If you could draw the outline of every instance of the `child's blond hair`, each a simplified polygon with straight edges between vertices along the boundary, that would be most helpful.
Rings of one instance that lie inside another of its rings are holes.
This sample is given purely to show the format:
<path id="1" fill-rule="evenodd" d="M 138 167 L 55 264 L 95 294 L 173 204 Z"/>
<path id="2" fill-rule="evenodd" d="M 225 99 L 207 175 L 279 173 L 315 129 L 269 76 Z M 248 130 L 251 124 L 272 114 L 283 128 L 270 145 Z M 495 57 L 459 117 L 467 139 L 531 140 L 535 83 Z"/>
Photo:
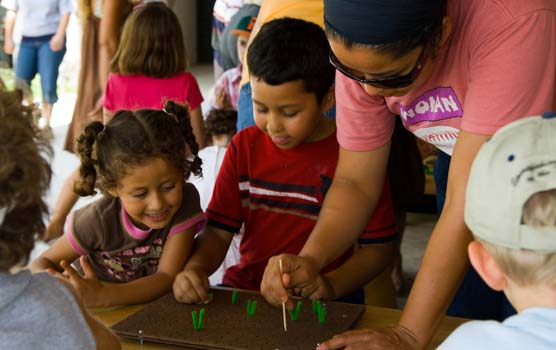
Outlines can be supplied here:
<path id="1" fill-rule="evenodd" d="M 513 249 L 504 247 L 478 239 L 491 255 L 506 275 L 516 283 L 521 286 L 544 286 L 556 289 L 556 253 L 551 253 L 545 254 L 535 251 L 524 249 Z M 556 189 L 540 192 L 531 196 L 524 205 L 522 221 L 526 225 L 542 227 L 553 227 L 556 232 Z"/>

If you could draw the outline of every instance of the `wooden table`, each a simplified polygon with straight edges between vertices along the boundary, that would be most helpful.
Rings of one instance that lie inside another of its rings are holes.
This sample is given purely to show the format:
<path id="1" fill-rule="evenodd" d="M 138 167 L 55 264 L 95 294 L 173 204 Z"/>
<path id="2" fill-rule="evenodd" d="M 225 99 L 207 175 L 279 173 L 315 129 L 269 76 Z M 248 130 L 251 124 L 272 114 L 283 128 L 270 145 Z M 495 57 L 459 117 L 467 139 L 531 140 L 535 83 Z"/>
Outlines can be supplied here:
<path id="1" fill-rule="evenodd" d="M 377 307 L 371 306 L 367 306 L 366 311 L 355 327 L 356 329 L 374 327 L 388 326 L 397 323 L 401 315 L 401 310 Z M 106 326 L 111 326 L 130 315 L 135 313 L 142 309 L 145 305 L 135 305 L 133 306 L 126 306 L 104 309 L 97 309 L 91 310 L 92 314 L 102 321 Z M 449 317 L 445 317 L 433 339 L 430 348 L 434 349 L 458 326 L 462 323 L 468 321 L 465 319 Z M 178 347 L 160 344 L 148 343 L 141 345 L 136 341 L 123 339 L 122 342 L 123 349 L 132 349 L 136 350 L 141 349 L 179 349 L 196 350 L 191 348 Z"/>

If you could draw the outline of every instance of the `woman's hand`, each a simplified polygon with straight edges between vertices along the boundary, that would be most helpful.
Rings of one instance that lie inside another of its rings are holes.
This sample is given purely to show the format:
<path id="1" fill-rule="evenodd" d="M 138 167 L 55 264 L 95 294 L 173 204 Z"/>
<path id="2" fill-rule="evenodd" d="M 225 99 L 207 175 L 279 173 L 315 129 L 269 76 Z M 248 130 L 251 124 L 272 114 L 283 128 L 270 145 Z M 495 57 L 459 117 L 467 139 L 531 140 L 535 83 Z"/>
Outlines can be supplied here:
<path id="1" fill-rule="evenodd" d="M 311 260 L 296 255 L 288 254 L 281 254 L 270 258 L 264 273 L 261 284 L 261 293 L 269 303 L 275 306 L 280 306 L 284 301 L 290 310 L 294 307 L 294 302 L 289 298 L 287 289 L 300 290 L 306 287 L 307 289 L 316 284 L 316 280 L 319 276 L 318 272 Z M 282 271 L 280 271 L 280 261 L 282 261 Z"/>
<path id="2" fill-rule="evenodd" d="M 370 328 L 358 330 L 352 330 L 336 336 L 329 340 L 317 346 L 317 350 L 347 349 L 354 350 L 422 350 L 423 348 L 419 346 L 414 335 L 407 329 L 401 326 L 393 326 L 395 327 L 377 328 Z"/>
<path id="3" fill-rule="evenodd" d="M 50 47 L 52 50 L 53 51 L 59 51 L 63 49 L 64 48 L 65 40 L 65 34 L 56 34 L 51 38 L 50 43 Z"/>

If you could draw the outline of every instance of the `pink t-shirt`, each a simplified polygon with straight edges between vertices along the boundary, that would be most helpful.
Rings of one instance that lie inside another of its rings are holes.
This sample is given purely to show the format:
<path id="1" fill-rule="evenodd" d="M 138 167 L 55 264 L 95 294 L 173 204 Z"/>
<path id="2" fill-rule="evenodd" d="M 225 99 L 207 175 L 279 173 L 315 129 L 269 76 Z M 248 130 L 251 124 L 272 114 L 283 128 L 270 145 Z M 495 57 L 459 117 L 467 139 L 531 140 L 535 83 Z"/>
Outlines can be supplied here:
<path id="1" fill-rule="evenodd" d="M 470 0 L 448 0 L 448 12 L 453 24 L 452 34 L 447 45 L 438 52 L 432 73 L 425 82 L 402 97 L 372 97 L 366 94 L 361 84 L 337 72 L 336 83 L 338 139 L 341 146 L 347 149 L 357 151 L 371 150 L 380 147 L 390 140 L 394 126 L 394 115 L 400 115 L 406 128 L 423 140 L 451 155 L 460 130 L 480 134 L 491 135 L 498 129 L 516 119 L 556 109 L 556 0 L 504 0 L 492 1 Z"/>
<path id="2" fill-rule="evenodd" d="M 110 74 L 107 82 L 103 104 L 105 108 L 111 112 L 115 112 L 119 110 L 133 110 L 149 108 L 150 109 L 162 109 L 166 101 L 171 100 L 178 103 L 184 104 L 188 104 L 190 110 L 194 110 L 202 103 L 203 99 L 197 82 L 194 76 L 188 72 L 183 72 L 169 78 L 156 78 L 139 75 L 134 75 Z"/>

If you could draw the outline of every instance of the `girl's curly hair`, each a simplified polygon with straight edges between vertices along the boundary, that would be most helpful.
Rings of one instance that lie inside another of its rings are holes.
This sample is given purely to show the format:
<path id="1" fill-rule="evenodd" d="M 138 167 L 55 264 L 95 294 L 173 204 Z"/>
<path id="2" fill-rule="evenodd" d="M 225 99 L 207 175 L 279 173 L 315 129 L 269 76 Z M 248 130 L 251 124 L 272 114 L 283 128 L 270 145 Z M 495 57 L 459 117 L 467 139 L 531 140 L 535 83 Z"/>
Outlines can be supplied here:
<path id="1" fill-rule="evenodd" d="M 184 179 L 188 178 L 190 173 L 201 176 L 201 160 L 198 156 L 199 148 L 193 133 L 187 108 L 170 101 L 165 104 L 164 110 L 156 110 L 146 109 L 135 111 L 118 111 L 106 126 L 99 122 L 91 122 L 77 140 L 81 164 L 79 171 L 81 180 L 74 182 L 74 192 L 81 196 L 87 196 L 95 193 L 94 188 L 98 187 L 105 195 L 109 195 L 108 191 L 117 187 L 120 179 L 127 175 L 127 169 L 141 165 L 153 158 L 163 158 L 178 168 L 183 170 Z M 186 143 L 193 157 L 188 157 Z"/>
<path id="2" fill-rule="evenodd" d="M 31 110 L 21 106 L 22 98 L 21 91 L 9 92 L 0 87 L 0 141 L 0 196 L 0 208 L 6 209 L 6 215 L 0 225 L 0 271 L 8 270 L 19 263 L 26 264 L 30 253 L 34 246 L 36 237 L 42 238 L 45 228 L 44 219 L 48 212 L 48 207 L 44 201 L 43 196 L 49 187 L 51 176 L 51 170 L 48 159 L 52 154 L 51 147 L 32 122 Z"/>

